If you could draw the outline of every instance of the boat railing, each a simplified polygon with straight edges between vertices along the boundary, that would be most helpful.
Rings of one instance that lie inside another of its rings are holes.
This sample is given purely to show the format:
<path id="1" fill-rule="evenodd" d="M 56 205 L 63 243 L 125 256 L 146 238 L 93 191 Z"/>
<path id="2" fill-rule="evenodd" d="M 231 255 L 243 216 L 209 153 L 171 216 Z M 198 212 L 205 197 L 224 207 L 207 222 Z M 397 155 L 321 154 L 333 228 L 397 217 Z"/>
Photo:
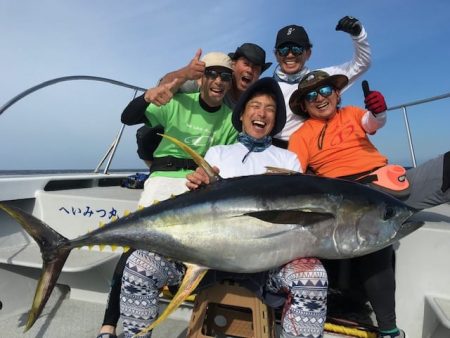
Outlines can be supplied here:
<path id="1" fill-rule="evenodd" d="M 133 98 L 137 97 L 138 92 L 143 92 L 147 89 L 141 87 L 129 84 L 119 81 L 107 78 L 94 76 L 82 75 L 76 75 L 72 76 L 68 76 L 56 78 L 43 82 L 24 91 L 15 96 L 0 107 L 0 115 L 17 102 L 29 95 L 43 88 L 63 82 L 68 81 L 82 80 L 102 82 L 134 90 L 134 94 Z M 122 136 L 126 124 L 122 124 L 116 136 L 111 145 L 107 150 L 105 154 L 99 162 L 93 173 L 98 173 L 102 165 L 107 162 L 102 173 L 107 174 Z"/>
<path id="2" fill-rule="evenodd" d="M 104 174 L 107 174 L 115 154 L 117 148 L 121 139 L 125 126 L 126 125 L 122 123 L 122 124 L 115 138 L 110 146 L 102 158 L 99 162 L 94 171 L 94 173 L 98 173 L 103 164 L 107 161 L 103 171 Z M 135 89 L 133 97 L 133 100 L 137 95 L 139 90 Z M 142 89 L 143 92 L 146 89 Z"/>
<path id="3" fill-rule="evenodd" d="M 412 136 L 411 134 L 411 130 L 408 117 L 407 108 L 408 107 L 419 105 L 443 99 L 450 97 L 450 92 L 448 93 L 424 99 L 418 100 L 411 102 L 387 108 L 387 111 L 391 111 L 401 109 L 403 113 L 403 117 L 409 145 L 411 160 L 413 167 L 417 167 L 417 163 L 415 153 Z"/>
<path id="4" fill-rule="evenodd" d="M 104 82 L 134 90 L 134 94 L 133 98 L 137 97 L 138 92 L 143 92 L 147 89 L 108 78 L 94 76 L 78 75 L 57 78 L 43 82 L 24 91 L 14 97 L 0 107 L 0 115 L 15 103 L 34 92 L 40 89 L 62 82 L 66 81 L 83 80 Z M 407 108 L 413 106 L 419 105 L 447 98 L 450 97 L 450 92 L 448 93 L 394 106 L 387 109 L 389 111 L 397 110 L 401 109 L 403 113 L 403 117 L 408 140 L 412 165 L 416 167 L 417 165 L 415 153 L 408 115 Z M 116 136 L 93 172 L 98 173 L 103 164 L 106 164 L 103 170 L 103 174 L 107 174 L 122 136 L 125 126 L 126 125 L 122 124 Z"/>

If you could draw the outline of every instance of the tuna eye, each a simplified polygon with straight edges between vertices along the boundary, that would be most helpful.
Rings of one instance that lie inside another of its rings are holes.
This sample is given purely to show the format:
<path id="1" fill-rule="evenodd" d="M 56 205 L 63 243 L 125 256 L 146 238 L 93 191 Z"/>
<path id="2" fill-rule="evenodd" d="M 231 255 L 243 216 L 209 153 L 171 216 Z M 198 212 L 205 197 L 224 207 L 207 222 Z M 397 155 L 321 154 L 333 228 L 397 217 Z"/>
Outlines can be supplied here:
<path id="1" fill-rule="evenodd" d="M 385 220 L 387 220 L 391 218 L 395 215 L 395 210 L 393 208 L 389 207 L 388 206 L 385 210 L 385 212 L 383 218 Z"/>

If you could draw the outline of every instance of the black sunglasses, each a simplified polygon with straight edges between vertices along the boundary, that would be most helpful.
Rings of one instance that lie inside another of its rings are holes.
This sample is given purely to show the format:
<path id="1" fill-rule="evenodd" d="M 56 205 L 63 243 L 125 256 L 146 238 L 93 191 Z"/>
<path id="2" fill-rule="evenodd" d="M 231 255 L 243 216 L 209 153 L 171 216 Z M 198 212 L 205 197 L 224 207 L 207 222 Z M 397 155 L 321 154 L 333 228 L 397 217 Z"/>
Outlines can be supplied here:
<path id="1" fill-rule="evenodd" d="M 306 48 L 293 45 L 289 45 L 287 46 L 281 47 L 276 49 L 277 53 L 281 56 L 284 57 L 288 55 L 290 51 L 294 56 L 297 56 L 303 54 Z"/>
<path id="2" fill-rule="evenodd" d="M 225 82 L 230 82 L 232 79 L 232 73 L 230 72 L 225 71 L 221 72 L 214 70 L 206 69 L 204 73 L 206 77 L 215 80 L 219 75 L 220 77 L 220 79 Z"/>

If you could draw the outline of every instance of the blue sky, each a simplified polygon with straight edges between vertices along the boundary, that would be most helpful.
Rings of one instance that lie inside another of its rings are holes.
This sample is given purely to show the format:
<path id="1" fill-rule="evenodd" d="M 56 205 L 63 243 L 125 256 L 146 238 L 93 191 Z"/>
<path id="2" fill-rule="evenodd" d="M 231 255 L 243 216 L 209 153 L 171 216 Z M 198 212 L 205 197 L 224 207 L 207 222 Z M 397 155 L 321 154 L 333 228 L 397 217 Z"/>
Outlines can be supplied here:
<path id="1" fill-rule="evenodd" d="M 71 75 L 89 75 L 106 77 L 147 88 L 153 86 L 162 75 L 187 64 L 197 50 L 230 52 L 244 42 L 254 42 L 265 48 L 269 61 L 275 61 L 272 51 L 278 29 L 289 24 L 297 24 L 305 27 L 314 46 L 308 67 L 318 68 L 342 63 L 350 59 L 353 51 L 351 41 L 347 34 L 334 31 L 340 17 L 351 15 L 361 20 L 368 32 L 373 54 L 373 66 L 343 97 L 343 105 L 364 105 L 360 81 L 367 78 L 372 89 L 379 90 L 385 95 L 388 105 L 392 106 L 450 92 L 450 2 L 446 0 L 412 1 L 387 0 L 369 1 L 352 0 L 278 1 L 168 1 L 94 0 L 84 1 L 30 0 L 18 1 L 0 0 L 0 106 L 27 88 L 53 78 Z M 99 83 L 79 81 L 62 83 L 34 93 L 12 107 L 0 116 L 0 169 L 43 169 L 94 168 L 120 128 L 120 113 L 133 96 L 133 91 Z M 450 149 L 450 99 L 409 109 L 409 117 L 418 163 Z M 410 165 L 408 145 L 401 111 L 389 112 L 387 125 L 372 138 L 377 147 L 395 163 Z M 135 128 L 127 127 L 113 168 L 137 168 L 142 166 L 136 154 Z M 273 66 L 264 75 L 272 75 Z"/>

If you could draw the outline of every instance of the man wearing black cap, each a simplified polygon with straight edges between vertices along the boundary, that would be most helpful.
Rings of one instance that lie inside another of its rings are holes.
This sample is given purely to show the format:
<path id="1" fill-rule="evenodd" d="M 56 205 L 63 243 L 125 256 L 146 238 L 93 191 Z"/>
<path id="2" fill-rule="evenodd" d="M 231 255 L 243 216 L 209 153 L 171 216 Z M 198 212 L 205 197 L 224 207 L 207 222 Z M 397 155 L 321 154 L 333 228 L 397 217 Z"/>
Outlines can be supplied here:
<path id="1" fill-rule="evenodd" d="M 224 103 L 233 109 L 242 93 L 253 83 L 259 79 L 260 75 L 273 64 L 270 62 L 266 62 L 266 54 L 263 48 L 253 43 L 244 43 L 233 52 L 227 53 L 233 62 L 233 78 L 232 87 L 225 97 Z M 198 91 L 198 85 L 196 81 L 204 70 L 204 65 L 200 60 L 202 50 L 199 49 L 189 64 L 182 68 L 173 72 L 167 74 L 160 80 L 160 84 L 166 84 L 171 83 L 176 79 L 175 84 L 171 87 L 171 91 L 193 92 Z"/>
<path id="2" fill-rule="evenodd" d="M 266 55 L 264 50 L 256 44 L 250 43 L 244 43 L 233 53 L 228 54 L 233 62 L 233 85 L 224 103 L 233 108 L 243 92 L 253 83 L 258 79 L 260 75 L 273 64 L 270 62 L 265 62 Z"/>
<path id="3" fill-rule="evenodd" d="M 266 166 L 277 167 L 295 171 L 301 170 L 299 160 L 289 151 L 271 145 L 272 136 L 280 131 L 284 126 L 286 109 L 282 92 L 276 81 L 272 78 L 262 78 L 249 87 L 241 97 L 234 109 L 231 122 L 240 133 L 236 144 L 210 147 L 205 156 L 205 160 L 212 165 L 220 168 L 220 175 L 225 178 L 239 176 L 261 174 L 267 171 Z M 237 279 L 241 285 L 246 287 L 262 298 L 269 306 L 278 307 L 284 304 L 282 320 L 282 332 L 280 337 L 286 338 L 301 337 L 322 337 L 326 316 L 327 282 L 327 275 L 322 264 L 317 258 L 298 258 L 285 265 L 266 273 L 242 274 L 232 274 L 224 272 L 216 271 L 206 276 L 206 285 L 222 279 Z M 200 185 L 209 183 L 209 179 L 203 169 L 197 168 L 196 172 L 187 175 L 188 182 L 186 184 L 189 189 L 197 189 Z"/>
<path id="4" fill-rule="evenodd" d="M 275 137 L 274 144 L 287 148 L 287 142 L 291 134 L 300 127 L 303 120 L 300 116 L 293 114 L 289 106 L 289 99 L 292 93 L 297 89 L 297 85 L 300 79 L 310 71 L 305 65 L 312 53 L 312 46 L 307 33 L 303 27 L 295 25 L 290 25 L 282 28 L 278 31 L 274 51 L 278 64 L 274 72 L 274 77 L 279 83 L 284 95 L 287 109 L 287 114 L 286 125 L 282 132 L 278 133 Z M 356 79 L 369 68 L 371 61 L 371 51 L 368 42 L 366 32 L 360 21 L 352 17 L 346 16 L 338 22 L 336 29 L 350 34 L 353 40 L 354 48 L 354 55 L 352 60 L 343 64 L 329 67 L 322 69 L 331 75 L 336 74 L 345 74 L 349 80 L 347 87 L 353 83 Z"/>

